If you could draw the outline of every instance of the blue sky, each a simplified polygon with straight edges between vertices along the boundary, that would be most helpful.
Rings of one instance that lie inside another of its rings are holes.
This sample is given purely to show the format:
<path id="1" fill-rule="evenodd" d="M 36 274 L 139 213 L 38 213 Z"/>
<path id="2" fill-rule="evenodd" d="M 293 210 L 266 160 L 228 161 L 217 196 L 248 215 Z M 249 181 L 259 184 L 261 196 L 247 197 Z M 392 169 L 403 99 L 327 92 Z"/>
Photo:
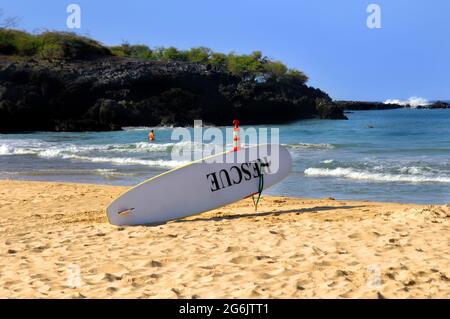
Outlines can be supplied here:
<path id="1" fill-rule="evenodd" d="M 106 44 L 119 44 L 125 40 L 131 43 L 142 43 L 152 46 L 173 46 L 184 49 L 196 46 L 207 46 L 216 51 L 246 53 L 260 49 L 264 54 L 305 72 L 310 78 L 309 84 L 324 90 L 336 99 L 383 100 L 391 98 L 402 99 L 417 96 L 432 100 L 437 99 L 450 99 L 450 0 L 370 0 L 337 0 L 230 0 L 224 1 L 202 0 L 136 0 L 120 1 L 92 0 L 42 0 L 38 1 L 20 0 L 1 0 L 0 6 L 7 15 L 20 17 L 19 28 L 31 31 L 42 29 L 57 30 L 68 30 L 66 23 L 66 7 L 73 2 L 81 6 L 81 28 L 77 33 L 90 36 Z M 369 29 L 366 24 L 367 15 L 366 8 L 371 2 L 381 6 L 381 29 Z"/>

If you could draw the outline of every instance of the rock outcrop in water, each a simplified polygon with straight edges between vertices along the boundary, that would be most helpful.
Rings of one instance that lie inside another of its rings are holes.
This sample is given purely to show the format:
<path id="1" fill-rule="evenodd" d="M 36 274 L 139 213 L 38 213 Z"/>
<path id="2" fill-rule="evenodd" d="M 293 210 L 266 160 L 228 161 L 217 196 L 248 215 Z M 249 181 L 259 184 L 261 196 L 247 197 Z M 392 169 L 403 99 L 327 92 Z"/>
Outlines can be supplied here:
<path id="1" fill-rule="evenodd" d="M 382 110 L 404 108 L 431 109 L 445 109 L 450 108 L 450 103 L 445 102 L 441 101 L 437 101 L 427 105 L 419 106 L 403 105 L 392 103 L 375 102 L 357 101 L 336 101 L 335 104 L 341 108 L 345 110 Z"/>
<path id="2" fill-rule="evenodd" d="M 382 102 L 378 102 L 356 101 L 336 101 L 336 104 L 345 110 L 383 110 L 392 109 L 403 108 L 404 106 L 397 104 L 386 104 Z"/>
<path id="3" fill-rule="evenodd" d="M 423 109 L 450 109 L 450 103 L 441 101 L 437 101 L 433 103 L 425 106 L 419 106 L 416 108 Z"/>
<path id="4" fill-rule="evenodd" d="M 202 119 L 206 124 L 219 125 L 229 125 L 235 117 L 247 124 L 282 123 L 307 118 L 346 119 L 340 106 L 334 103 L 327 94 L 320 90 L 302 84 L 282 83 L 275 81 L 247 81 L 222 70 L 205 65 L 193 63 L 150 61 L 113 57 L 105 57 L 88 60 L 47 62 L 30 58 L 26 59 L 0 55 L 0 131 L 5 132 L 42 130 L 57 131 L 85 131 L 116 130 L 123 126 L 192 125 L 194 119 Z"/>

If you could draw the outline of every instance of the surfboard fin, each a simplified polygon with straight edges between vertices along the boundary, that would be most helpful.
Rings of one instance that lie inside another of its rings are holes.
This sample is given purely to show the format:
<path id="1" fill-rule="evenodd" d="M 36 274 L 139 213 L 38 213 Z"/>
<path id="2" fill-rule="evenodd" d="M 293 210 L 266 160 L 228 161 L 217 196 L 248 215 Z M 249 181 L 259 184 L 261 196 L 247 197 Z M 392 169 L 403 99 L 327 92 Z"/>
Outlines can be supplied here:
<path id="1" fill-rule="evenodd" d="M 262 168 L 263 167 L 267 167 L 270 165 L 267 163 L 261 163 L 260 161 L 259 166 L 259 171 L 260 171 L 258 187 L 258 192 L 257 192 L 252 195 L 252 199 L 254 204 L 255 210 L 256 213 L 258 206 L 261 196 L 262 192 L 264 188 L 264 174 Z M 258 194 L 257 198 L 255 200 L 255 195 Z"/>
<path id="2" fill-rule="evenodd" d="M 118 212 L 117 214 L 120 216 L 127 216 L 136 208 L 131 208 L 129 209 L 123 210 Z"/>

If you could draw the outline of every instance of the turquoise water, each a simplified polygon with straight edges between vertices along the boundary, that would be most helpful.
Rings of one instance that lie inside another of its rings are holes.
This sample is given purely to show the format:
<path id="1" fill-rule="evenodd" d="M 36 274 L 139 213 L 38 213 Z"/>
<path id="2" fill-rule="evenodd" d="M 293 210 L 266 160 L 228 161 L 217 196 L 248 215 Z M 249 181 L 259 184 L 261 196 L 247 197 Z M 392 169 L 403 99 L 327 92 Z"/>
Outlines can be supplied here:
<path id="1" fill-rule="evenodd" d="M 419 203 L 450 203 L 450 110 L 397 109 L 381 111 L 357 111 L 347 114 L 349 121 L 315 120 L 306 120 L 287 125 L 276 126 L 280 131 L 280 142 L 288 147 L 294 159 L 293 171 L 286 180 L 266 191 L 267 194 L 317 198 L 332 197 L 339 199 L 357 199 Z M 185 162 L 171 158 L 171 153 L 178 144 L 171 139 L 173 128 L 156 128 L 157 143 L 147 143 L 146 138 L 149 128 L 129 128 L 120 132 L 53 133 L 43 132 L 24 134 L 0 134 L 0 178 L 96 183 L 116 185 L 132 185 Z"/>

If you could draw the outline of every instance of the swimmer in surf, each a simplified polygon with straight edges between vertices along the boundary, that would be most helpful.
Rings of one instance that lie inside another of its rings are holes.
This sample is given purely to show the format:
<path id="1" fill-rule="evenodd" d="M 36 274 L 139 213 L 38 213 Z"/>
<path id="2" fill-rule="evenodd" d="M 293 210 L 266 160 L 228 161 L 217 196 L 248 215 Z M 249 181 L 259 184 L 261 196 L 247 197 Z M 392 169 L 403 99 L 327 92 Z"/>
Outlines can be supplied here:
<path id="1" fill-rule="evenodd" d="M 151 130 L 148 135 L 148 140 L 150 141 L 154 141 L 155 136 L 154 134 L 154 130 Z"/>

